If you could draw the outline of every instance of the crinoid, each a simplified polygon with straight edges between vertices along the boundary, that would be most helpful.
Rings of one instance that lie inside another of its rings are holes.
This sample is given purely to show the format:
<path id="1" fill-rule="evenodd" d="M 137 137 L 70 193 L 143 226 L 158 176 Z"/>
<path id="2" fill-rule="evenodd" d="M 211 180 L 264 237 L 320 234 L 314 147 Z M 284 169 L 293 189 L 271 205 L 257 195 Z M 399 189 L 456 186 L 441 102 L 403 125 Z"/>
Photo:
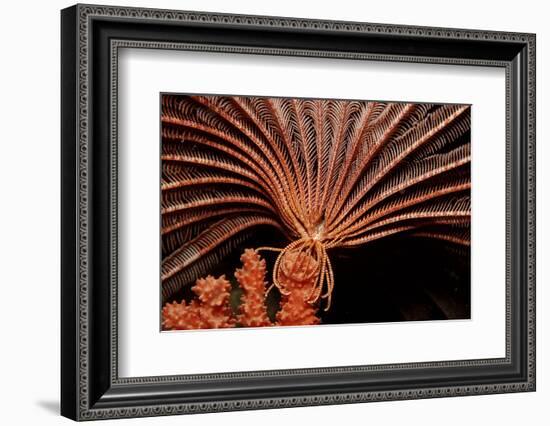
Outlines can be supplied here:
<path id="1" fill-rule="evenodd" d="M 305 268 L 315 283 L 306 297 L 313 305 L 324 299 L 325 310 L 329 308 L 335 283 L 330 250 L 359 247 L 375 240 L 396 234 L 440 239 L 463 245 L 469 245 L 470 203 L 470 106 L 333 100 L 222 96 L 163 95 L 162 102 L 162 292 L 165 300 L 185 286 L 208 273 L 210 268 L 251 235 L 255 228 L 262 225 L 277 228 L 287 241 L 286 246 L 254 248 L 279 252 L 272 271 L 272 281 L 284 297 L 291 291 L 285 284 L 285 276 L 293 266 L 299 268 L 301 259 L 311 259 L 311 267 Z"/>

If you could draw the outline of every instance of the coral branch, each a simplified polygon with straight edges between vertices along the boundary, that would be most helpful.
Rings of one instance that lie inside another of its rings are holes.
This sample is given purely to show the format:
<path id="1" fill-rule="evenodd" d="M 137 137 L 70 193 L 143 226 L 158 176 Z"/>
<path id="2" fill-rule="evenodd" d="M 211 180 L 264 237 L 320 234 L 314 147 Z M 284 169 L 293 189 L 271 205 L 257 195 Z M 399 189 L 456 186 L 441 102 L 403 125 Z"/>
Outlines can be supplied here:
<path id="1" fill-rule="evenodd" d="M 198 297 L 201 303 L 200 308 L 200 315 L 207 328 L 220 328 L 233 327 L 235 324 L 229 304 L 229 300 L 231 285 L 223 275 L 216 279 L 211 276 L 207 276 L 206 278 L 197 280 L 196 284 L 192 289 Z"/>
<path id="2" fill-rule="evenodd" d="M 229 295 L 231 288 L 231 284 L 222 276 L 218 278 L 207 276 L 206 278 L 198 279 L 195 286 L 192 289 L 198 297 L 198 301 L 195 300 L 187 304 L 184 300 L 180 303 L 175 302 L 166 304 L 163 308 L 162 312 L 163 316 L 163 329 L 168 330 L 204 329 L 211 328 L 222 328 L 233 327 L 235 323 L 229 304 Z"/>
<path id="3" fill-rule="evenodd" d="M 252 327 L 271 326 L 272 324 L 268 317 L 265 302 L 265 283 L 266 269 L 265 260 L 261 258 L 255 250 L 250 249 L 246 249 L 241 258 L 244 267 L 235 271 L 235 276 L 243 291 L 241 299 L 240 312 L 236 320 L 243 326 Z"/>
<path id="4" fill-rule="evenodd" d="M 312 325 L 319 324 L 320 320 L 316 315 L 318 308 L 318 304 L 308 302 L 312 291 L 315 287 L 317 276 L 316 272 L 318 268 L 317 261 L 309 255 L 303 252 L 288 252 L 281 261 L 280 276 L 280 281 L 286 292 L 282 294 L 281 303 L 281 308 L 276 315 L 276 321 L 277 325 L 285 326 L 296 325 Z"/>
<path id="5" fill-rule="evenodd" d="M 176 302 L 170 303 L 166 303 L 162 310 L 162 328 L 165 330 L 181 330 L 205 328 L 200 316 L 200 308 L 196 300 L 187 305 L 184 299 L 181 303 Z"/>

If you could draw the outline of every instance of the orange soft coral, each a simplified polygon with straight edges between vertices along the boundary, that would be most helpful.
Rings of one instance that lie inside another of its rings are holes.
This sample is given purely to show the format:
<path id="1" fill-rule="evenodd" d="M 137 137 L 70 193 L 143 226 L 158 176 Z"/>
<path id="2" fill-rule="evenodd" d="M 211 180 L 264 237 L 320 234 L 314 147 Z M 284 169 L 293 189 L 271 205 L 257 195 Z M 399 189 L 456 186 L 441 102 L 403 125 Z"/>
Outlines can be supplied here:
<path id="1" fill-rule="evenodd" d="M 164 330 L 180 330 L 205 328 L 201 319 L 199 305 L 195 300 L 188 304 L 187 305 L 184 299 L 181 303 L 175 302 L 165 304 L 162 310 L 162 326 Z"/>
<path id="2" fill-rule="evenodd" d="M 217 279 L 211 276 L 197 280 L 193 290 L 200 300 L 200 316 L 206 328 L 220 328 L 233 327 L 235 324 L 229 304 L 231 285 L 223 275 Z"/>
<path id="3" fill-rule="evenodd" d="M 194 300 L 188 304 L 184 301 L 180 303 L 175 302 L 166 304 L 163 308 L 162 312 L 163 316 L 163 328 L 166 330 L 179 330 L 196 329 L 219 328 L 233 327 L 235 323 L 229 304 L 229 294 L 231 289 L 231 285 L 224 276 L 217 278 L 208 275 L 206 278 L 198 279 L 195 285 L 192 289 L 198 297 L 198 301 Z"/>
<path id="4" fill-rule="evenodd" d="M 314 258 L 303 252 L 287 252 L 282 260 L 280 271 L 280 280 L 283 290 L 281 301 L 281 308 L 276 315 L 276 319 L 277 325 L 287 326 L 292 325 L 312 325 L 319 324 L 320 320 L 316 315 L 318 308 L 317 303 L 309 303 L 312 293 L 315 289 L 317 262 Z"/>
<path id="5" fill-rule="evenodd" d="M 243 294 L 241 298 L 240 313 L 237 318 L 238 322 L 243 326 L 248 327 L 253 327 L 270 326 L 272 324 L 268 317 L 265 302 L 265 284 L 266 269 L 265 260 L 261 258 L 255 250 L 250 249 L 246 249 L 241 258 L 243 265 L 242 269 L 236 269 L 235 276 L 243 291 Z"/>
<path id="6" fill-rule="evenodd" d="M 234 327 L 238 324 L 245 327 L 259 327 L 275 325 L 312 325 L 321 323 L 317 316 L 318 304 L 309 302 L 315 289 L 318 267 L 317 260 L 303 252 L 287 252 L 283 258 L 279 276 L 282 294 L 281 299 L 281 308 L 276 315 L 276 324 L 272 323 L 268 317 L 265 303 L 266 293 L 266 263 L 255 250 L 247 249 L 241 257 L 243 267 L 235 271 L 235 276 L 243 292 L 237 318 L 234 317 L 229 304 L 231 285 L 224 276 L 217 278 L 209 276 L 197 280 L 192 289 L 198 298 L 188 303 L 186 301 L 167 303 L 162 310 L 162 325 L 164 330 L 180 330 Z"/>

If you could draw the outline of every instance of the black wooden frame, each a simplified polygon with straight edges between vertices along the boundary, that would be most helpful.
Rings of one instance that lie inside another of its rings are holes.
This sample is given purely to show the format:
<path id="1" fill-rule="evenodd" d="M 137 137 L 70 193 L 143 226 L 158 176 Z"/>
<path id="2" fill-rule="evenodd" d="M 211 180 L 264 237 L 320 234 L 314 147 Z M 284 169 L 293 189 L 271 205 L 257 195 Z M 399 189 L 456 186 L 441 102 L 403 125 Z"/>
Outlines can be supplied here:
<path id="1" fill-rule="evenodd" d="M 81 5 L 63 9 L 61 16 L 62 148 L 62 268 L 61 301 L 62 341 L 61 414 L 76 420 L 342 403 L 394 399 L 405 399 L 535 390 L 535 35 L 527 34 L 234 15 Z M 507 347 L 506 358 L 374 366 L 327 367 L 320 369 L 288 370 L 218 374 L 214 375 L 119 378 L 117 373 L 116 270 L 112 263 L 116 256 L 116 125 L 116 48 L 141 46 L 150 48 L 211 50 L 274 55 L 293 55 L 416 62 L 495 66 L 506 68 L 507 86 Z"/>

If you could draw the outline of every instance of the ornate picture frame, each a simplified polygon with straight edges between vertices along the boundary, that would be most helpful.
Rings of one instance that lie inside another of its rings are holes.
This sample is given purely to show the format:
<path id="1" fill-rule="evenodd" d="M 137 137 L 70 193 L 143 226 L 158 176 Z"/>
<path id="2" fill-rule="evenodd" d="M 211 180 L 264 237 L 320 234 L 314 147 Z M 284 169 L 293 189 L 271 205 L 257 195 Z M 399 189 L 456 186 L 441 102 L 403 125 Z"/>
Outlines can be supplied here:
<path id="1" fill-rule="evenodd" d="M 62 91 L 61 147 L 62 181 L 61 384 L 61 414 L 75 420 L 85 420 L 271 408 L 515 392 L 535 390 L 535 35 L 531 34 L 255 16 L 88 5 L 76 5 L 61 11 Z M 505 357 L 344 366 L 217 373 L 137 377 L 119 377 L 118 282 L 118 144 L 118 54 L 123 48 L 195 51 L 413 63 L 495 67 L 505 70 L 506 128 L 506 248 L 506 333 Z"/>

